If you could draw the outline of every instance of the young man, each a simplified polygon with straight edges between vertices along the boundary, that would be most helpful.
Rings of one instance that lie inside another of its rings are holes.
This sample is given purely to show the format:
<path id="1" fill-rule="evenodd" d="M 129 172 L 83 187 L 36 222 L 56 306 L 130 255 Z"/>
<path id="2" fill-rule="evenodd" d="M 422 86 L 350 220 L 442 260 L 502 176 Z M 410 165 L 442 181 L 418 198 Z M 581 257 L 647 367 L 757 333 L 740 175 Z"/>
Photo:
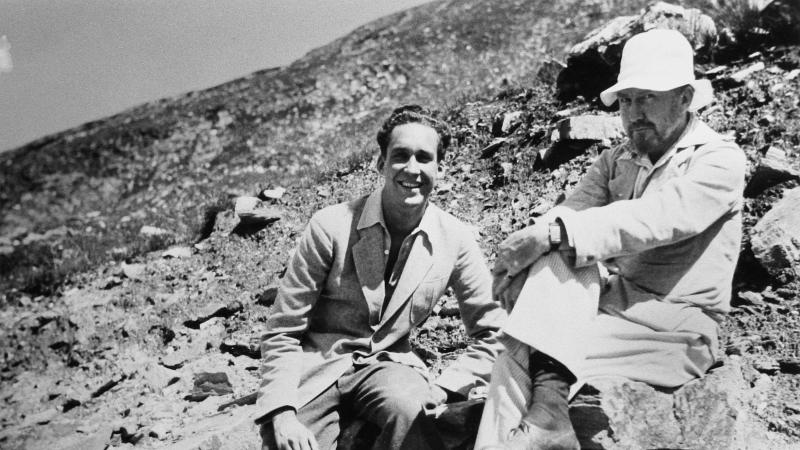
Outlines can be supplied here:
<path id="1" fill-rule="evenodd" d="M 473 387 L 487 381 L 500 345 L 496 335 L 506 316 L 501 307 L 491 299 L 491 276 L 469 227 L 430 203 L 449 138 L 446 126 L 418 105 L 397 108 L 384 123 L 377 136 L 380 152 L 377 167 L 385 180 L 382 187 L 368 196 L 323 209 L 313 216 L 300 241 L 281 285 L 261 348 L 265 368 L 257 404 L 261 407 L 265 449 L 335 449 L 342 415 L 359 416 L 382 429 L 374 449 L 411 449 L 438 448 L 435 434 L 429 432 L 423 408 L 466 396 Z M 424 363 L 410 350 L 409 331 L 424 322 L 448 286 L 455 292 L 466 329 L 475 342 L 433 382 L 429 381 Z"/>
<path id="2" fill-rule="evenodd" d="M 732 278 L 739 251 L 742 197 L 746 161 L 743 153 L 731 139 L 720 135 L 701 122 L 694 111 L 712 101 L 713 93 L 709 81 L 694 79 L 693 52 L 687 40 L 676 30 L 653 30 L 632 37 L 624 46 L 618 82 L 600 95 L 606 105 L 619 101 L 622 120 L 629 142 L 601 154 L 568 199 L 532 226 L 516 232 L 500 245 L 496 264 L 494 292 L 512 311 L 503 332 L 507 351 L 497 361 L 475 448 L 577 449 L 578 443 L 568 415 L 568 395 L 588 379 L 604 376 L 620 376 L 671 388 L 703 375 L 713 362 L 718 349 L 718 320 L 729 308 Z M 598 262 L 607 267 L 611 275 L 601 283 Z"/>

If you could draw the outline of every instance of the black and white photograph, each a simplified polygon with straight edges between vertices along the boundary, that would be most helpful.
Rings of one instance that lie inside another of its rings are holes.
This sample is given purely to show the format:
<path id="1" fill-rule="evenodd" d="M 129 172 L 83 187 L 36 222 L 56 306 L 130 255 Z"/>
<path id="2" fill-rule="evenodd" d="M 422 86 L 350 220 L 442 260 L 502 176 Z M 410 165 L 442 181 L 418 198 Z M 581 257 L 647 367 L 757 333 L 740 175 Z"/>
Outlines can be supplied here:
<path id="1" fill-rule="evenodd" d="M 0 425 L 2 450 L 576 450 L 587 449 L 800 450 L 800 0 L 0 0 Z"/>

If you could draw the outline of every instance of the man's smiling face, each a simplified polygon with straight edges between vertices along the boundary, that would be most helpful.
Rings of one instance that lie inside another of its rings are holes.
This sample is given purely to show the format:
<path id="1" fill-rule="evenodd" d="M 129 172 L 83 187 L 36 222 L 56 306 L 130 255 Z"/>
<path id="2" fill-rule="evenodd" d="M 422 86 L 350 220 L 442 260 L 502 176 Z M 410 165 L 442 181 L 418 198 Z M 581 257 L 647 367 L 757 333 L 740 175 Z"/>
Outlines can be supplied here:
<path id="1" fill-rule="evenodd" d="M 384 208 L 409 208 L 413 209 L 424 208 L 427 204 L 428 199 L 436 184 L 438 173 L 437 148 L 439 143 L 439 136 L 435 130 L 429 126 L 419 123 L 407 123 L 396 127 L 392 130 L 386 152 L 378 159 L 378 168 L 384 176 L 385 184 L 383 189 L 382 198 Z"/>

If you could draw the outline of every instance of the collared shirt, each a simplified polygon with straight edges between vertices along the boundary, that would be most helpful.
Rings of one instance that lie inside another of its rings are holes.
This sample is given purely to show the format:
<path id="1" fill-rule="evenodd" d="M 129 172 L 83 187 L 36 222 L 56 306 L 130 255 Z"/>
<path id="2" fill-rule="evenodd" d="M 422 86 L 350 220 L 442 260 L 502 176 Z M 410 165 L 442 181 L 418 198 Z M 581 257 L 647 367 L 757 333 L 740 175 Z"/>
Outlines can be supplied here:
<path id="1" fill-rule="evenodd" d="M 428 240 L 430 235 L 430 215 L 426 209 L 418 226 L 405 237 L 398 253 L 397 258 L 389 275 L 385 279 L 385 298 L 383 303 L 382 314 L 394 292 L 417 236 L 422 235 Z M 384 266 L 388 263 L 391 246 L 391 236 L 388 230 L 383 213 L 382 202 L 382 189 L 378 189 L 369 195 L 365 204 L 363 212 L 358 224 L 358 230 L 378 225 L 383 229 L 384 253 Z"/>

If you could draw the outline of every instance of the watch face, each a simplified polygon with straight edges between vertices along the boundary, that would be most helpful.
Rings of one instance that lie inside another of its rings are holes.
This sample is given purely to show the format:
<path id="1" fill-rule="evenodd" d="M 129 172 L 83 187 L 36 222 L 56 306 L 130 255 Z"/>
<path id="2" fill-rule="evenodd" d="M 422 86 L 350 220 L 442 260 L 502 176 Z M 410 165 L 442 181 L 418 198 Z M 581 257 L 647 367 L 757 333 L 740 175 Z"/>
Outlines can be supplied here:
<path id="1" fill-rule="evenodd" d="M 554 223 L 549 225 L 549 238 L 551 247 L 555 248 L 561 244 L 561 227 L 558 223 Z"/>

